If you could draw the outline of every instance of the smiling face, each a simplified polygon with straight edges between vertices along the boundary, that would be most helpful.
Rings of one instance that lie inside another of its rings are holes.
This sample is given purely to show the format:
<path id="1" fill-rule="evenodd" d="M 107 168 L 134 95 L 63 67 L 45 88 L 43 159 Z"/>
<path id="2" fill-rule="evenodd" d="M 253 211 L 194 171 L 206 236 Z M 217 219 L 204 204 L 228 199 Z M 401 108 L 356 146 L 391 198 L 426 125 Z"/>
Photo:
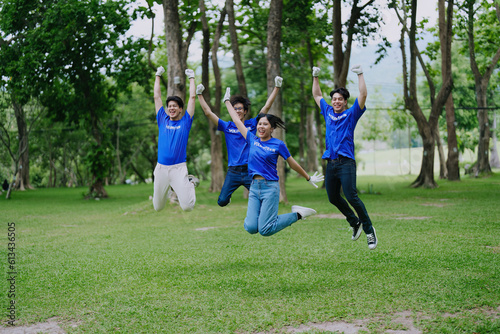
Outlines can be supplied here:
<path id="1" fill-rule="evenodd" d="M 257 126 L 257 134 L 260 139 L 264 141 L 269 140 L 271 137 L 272 133 L 274 129 L 272 128 L 270 123 L 266 116 L 260 118 L 258 123 Z"/>
<path id="2" fill-rule="evenodd" d="M 244 105 L 241 103 L 237 103 L 233 106 L 240 120 L 243 122 L 246 115 L 248 111 L 244 109 Z"/>
<path id="3" fill-rule="evenodd" d="M 182 110 L 177 103 L 178 102 L 173 101 L 169 101 L 167 107 L 167 113 L 171 120 L 180 120 L 181 118 L 181 114 Z"/>
<path id="4" fill-rule="evenodd" d="M 347 100 L 345 100 L 343 96 L 339 93 L 335 93 L 332 97 L 332 106 L 334 110 L 335 113 L 340 113 L 347 109 Z"/>

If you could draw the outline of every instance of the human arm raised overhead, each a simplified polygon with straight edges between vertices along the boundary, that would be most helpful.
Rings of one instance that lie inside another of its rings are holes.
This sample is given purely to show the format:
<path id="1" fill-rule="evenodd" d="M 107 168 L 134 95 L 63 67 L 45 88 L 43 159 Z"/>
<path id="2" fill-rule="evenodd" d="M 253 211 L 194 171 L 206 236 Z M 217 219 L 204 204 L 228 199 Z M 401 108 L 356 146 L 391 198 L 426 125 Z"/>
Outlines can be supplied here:
<path id="1" fill-rule="evenodd" d="M 312 70 L 313 81 L 312 90 L 312 94 L 315 101 L 319 108 L 321 106 L 320 102 L 322 98 L 323 98 L 319 83 L 319 79 L 318 77 L 320 72 L 320 68 L 318 67 L 313 67 Z"/>
<path id="2" fill-rule="evenodd" d="M 361 109 L 365 108 L 365 104 L 367 97 L 367 89 L 363 73 L 363 69 L 362 69 L 361 65 L 356 65 L 351 68 L 351 71 L 357 74 L 358 78 L 358 86 L 359 92 L 358 99 L 358 103 Z"/>
<path id="3" fill-rule="evenodd" d="M 267 114 L 269 111 L 276 98 L 281 87 L 282 86 L 283 78 L 279 76 L 275 76 L 275 86 L 273 90 L 269 96 L 266 102 L 266 103 L 261 110 L 260 113 Z"/>
<path id="4" fill-rule="evenodd" d="M 157 114 L 159 110 L 163 105 L 163 103 L 161 97 L 161 78 L 160 80 L 161 75 L 165 72 L 165 69 L 161 66 L 159 67 L 158 67 L 155 75 L 154 92 L 154 98 L 155 108 L 156 114 Z"/>
<path id="5" fill-rule="evenodd" d="M 196 93 L 201 106 L 204 113 L 209 120 L 216 126 L 218 125 L 219 118 L 216 114 L 212 112 L 208 104 L 204 98 L 203 94 L 202 94 L 205 88 L 202 84 L 199 84 L 196 89 Z"/>

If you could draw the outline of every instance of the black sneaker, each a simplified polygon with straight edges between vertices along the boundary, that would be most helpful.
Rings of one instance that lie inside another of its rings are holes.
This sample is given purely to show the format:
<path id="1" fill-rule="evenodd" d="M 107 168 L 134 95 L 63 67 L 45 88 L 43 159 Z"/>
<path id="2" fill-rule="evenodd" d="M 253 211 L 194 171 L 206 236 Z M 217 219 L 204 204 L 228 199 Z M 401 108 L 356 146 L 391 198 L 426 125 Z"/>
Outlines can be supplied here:
<path id="1" fill-rule="evenodd" d="M 378 241 L 377 238 L 375 228 L 372 227 L 373 231 L 372 233 L 368 234 L 367 235 L 367 241 L 369 249 L 372 250 L 376 248 L 377 246 Z"/>
<path id="2" fill-rule="evenodd" d="M 353 233 L 352 236 L 352 241 L 356 241 L 360 236 L 362 231 L 362 226 L 361 222 L 359 222 L 353 227 L 352 228 Z"/>

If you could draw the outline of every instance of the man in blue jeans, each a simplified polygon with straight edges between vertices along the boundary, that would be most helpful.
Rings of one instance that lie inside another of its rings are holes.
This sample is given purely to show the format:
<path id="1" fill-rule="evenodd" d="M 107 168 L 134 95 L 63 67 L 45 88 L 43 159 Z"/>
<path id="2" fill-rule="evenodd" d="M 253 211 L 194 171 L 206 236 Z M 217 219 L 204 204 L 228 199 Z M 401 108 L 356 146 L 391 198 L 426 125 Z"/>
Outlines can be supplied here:
<path id="1" fill-rule="evenodd" d="M 205 88 L 201 83 L 197 88 L 196 93 L 203 111 L 213 124 L 218 127 L 218 130 L 224 132 L 228 154 L 228 169 L 222 189 L 218 199 L 218 205 L 223 207 L 229 204 L 233 193 L 238 188 L 243 185 L 249 190 L 252 180 L 248 173 L 248 161 L 249 147 L 247 143 L 236 126 L 233 121 L 227 122 L 222 120 L 215 114 L 211 110 L 204 98 L 202 94 Z M 250 102 L 247 98 L 240 96 L 235 96 L 230 101 L 240 119 L 251 133 L 256 134 L 256 118 L 244 120 L 248 112 Z M 275 86 L 267 100 L 265 106 L 261 109 L 260 113 L 267 114 L 271 107 L 275 99 L 282 84 L 282 78 L 278 76 L 275 79 Z"/>
<path id="2" fill-rule="evenodd" d="M 357 122 L 366 110 L 365 104 L 367 96 L 367 90 L 361 66 L 356 64 L 351 70 L 358 75 L 359 94 L 352 107 L 347 108 L 347 102 L 350 95 L 347 89 L 343 88 L 334 89 L 330 94 L 332 101 L 330 106 L 323 98 L 318 79 L 320 68 L 313 66 L 312 73 L 313 78 L 312 93 L 314 98 L 321 111 L 326 123 L 326 132 L 325 136 L 326 150 L 322 157 L 328 161 L 325 179 L 325 183 L 329 201 L 343 213 L 353 230 L 352 240 L 356 241 L 361 235 L 361 227 L 367 236 L 368 247 L 372 250 L 376 248 L 378 242 L 375 230 L 372 224 L 364 204 L 358 196 L 356 189 L 356 164 L 354 154 L 354 132 Z M 341 195 L 341 187 L 344 193 L 346 200 Z M 353 207 L 357 214 L 350 208 L 349 204 Z"/>

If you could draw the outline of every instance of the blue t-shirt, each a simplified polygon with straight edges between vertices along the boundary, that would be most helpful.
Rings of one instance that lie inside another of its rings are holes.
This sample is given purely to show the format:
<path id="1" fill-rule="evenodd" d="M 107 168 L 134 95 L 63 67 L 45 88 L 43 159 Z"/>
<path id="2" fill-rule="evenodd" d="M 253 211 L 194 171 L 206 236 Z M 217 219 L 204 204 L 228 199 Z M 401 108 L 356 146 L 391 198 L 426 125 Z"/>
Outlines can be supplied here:
<path id="1" fill-rule="evenodd" d="M 354 131 L 358 121 L 366 109 L 366 105 L 363 109 L 360 108 L 357 97 L 352 107 L 340 113 L 335 113 L 333 107 L 327 103 L 324 99 L 321 99 L 320 105 L 321 107 L 321 113 L 325 120 L 326 125 L 325 142 L 326 149 L 321 159 L 336 159 L 340 155 L 354 159 Z"/>
<path id="2" fill-rule="evenodd" d="M 249 175 L 253 178 L 254 175 L 259 175 L 270 181 L 278 181 L 279 179 L 277 172 L 277 165 L 278 155 L 282 156 L 286 160 L 291 156 L 288 149 L 283 141 L 275 138 L 272 138 L 266 141 L 261 141 L 259 137 L 249 132 L 248 131 L 246 140 L 250 147 L 249 149 L 248 168 Z"/>
<path id="3" fill-rule="evenodd" d="M 249 146 L 247 142 L 240 132 L 233 121 L 227 122 L 219 119 L 218 124 L 218 130 L 224 132 L 225 136 L 226 145 L 228 154 L 228 166 L 240 166 L 248 164 Z M 255 117 L 244 122 L 245 127 L 247 128 L 248 132 L 255 134 L 256 132 L 256 126 L 257 122 Z"/>
<path id="4" fill-rule="evenodd" d="M 159 110 L 156 116 L 159 130 L 158 143 L 158 162 L 163 165 L 173 165 L 186 162 L 186 151 L 189 134 L 192 125 L 193 119 L 187 111 L 185 113 L 182 119 L 175 121 L 170 119 L 170 117 L 166 114 L 163 105 Z"/>

